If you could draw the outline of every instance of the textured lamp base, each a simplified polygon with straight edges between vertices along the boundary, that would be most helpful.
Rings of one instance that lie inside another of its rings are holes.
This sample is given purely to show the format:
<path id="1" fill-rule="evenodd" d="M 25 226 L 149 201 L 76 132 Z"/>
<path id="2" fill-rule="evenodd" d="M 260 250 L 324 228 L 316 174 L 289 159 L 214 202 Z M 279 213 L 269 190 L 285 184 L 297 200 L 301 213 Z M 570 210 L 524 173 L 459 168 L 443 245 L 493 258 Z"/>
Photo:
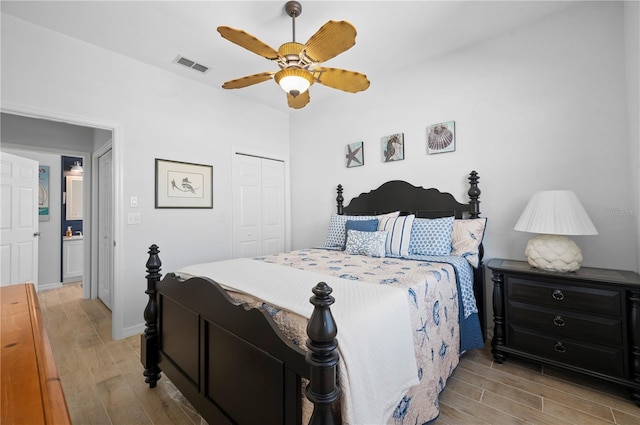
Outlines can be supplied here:
<path id="1" fill-rule="evenodd" d="M 540 235 L 529 240 L 526 247 L 525 254 L 530 265 L 543 270 L 562 272 L 570 272 L 578 270 L 582 264 L 583 258 L 581 250 L 575 242 L 565 236 L 559 235 Z"/>

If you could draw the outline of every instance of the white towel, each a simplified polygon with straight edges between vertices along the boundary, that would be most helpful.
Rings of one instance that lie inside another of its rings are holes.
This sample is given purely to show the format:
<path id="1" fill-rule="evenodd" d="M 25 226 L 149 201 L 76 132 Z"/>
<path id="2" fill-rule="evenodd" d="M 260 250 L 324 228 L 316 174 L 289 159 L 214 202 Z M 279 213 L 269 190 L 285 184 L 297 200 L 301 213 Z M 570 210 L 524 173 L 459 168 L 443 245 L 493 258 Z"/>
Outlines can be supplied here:
<path id="1" fill-rule="evenodd" d="M 383 424 L 387 422 L 396 407 L 409 388 L 419 383 L 418 379 L 407 295 L 403 290 L 376 284 L 357 282 L 250 259 L 236 259 L 189 266 L 179 270 L 178 274 L 209 277 L 222 285 L 257 297 L 268 303 L 309 318 L 314 310 L 308 299 L 312 296 L 311 289 L 322 280 L 332 287 L 336 302 L 331 308 L 338 327 L 338 349 L 341 359 L 339 380 L 343 394 L 342 402 L 348 407 L 343 410 L 345 424 L 358 425 Z"/>

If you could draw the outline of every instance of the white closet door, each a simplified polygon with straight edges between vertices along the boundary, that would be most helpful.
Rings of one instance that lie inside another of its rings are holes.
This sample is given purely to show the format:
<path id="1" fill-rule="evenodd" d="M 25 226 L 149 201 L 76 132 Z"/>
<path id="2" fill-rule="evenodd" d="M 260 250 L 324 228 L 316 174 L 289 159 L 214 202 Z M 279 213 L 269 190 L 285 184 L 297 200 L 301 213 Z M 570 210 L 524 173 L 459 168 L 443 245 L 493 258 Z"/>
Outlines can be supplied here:
<path id="1" fill-rule="evenodd" d="M 261 159 L 243 155 L 236 155 L 236 185 L 234 189 L 234 210 L 233 214 L 234 232 L 234 245 L 233 254 L 234 258 L 243 257 L 249 257 L 261 255 L 261 243 L 262 239 L 261 216 L 262 193 L 261 188 Z"/>
<path id="2" fill-rule="evenodd" d="M 262 166 L 262 255 L 269 255 L 284 251 L 285 247 L 285 203 L 284 180 L 284 163 L 280 161 L 268 160 L 262 159 Z"/>
<path id="3" fill-rule="evenodd" d="M 244 258 L 270 254 L 283 251 L 285 246 L 285 204 L 284 181 L 284 163 L 280 161 L 244 155 L 236 154 L 234 169 L 234 197 L 233 220 L 234 231 L 233 246 L 233 258 Z"/>

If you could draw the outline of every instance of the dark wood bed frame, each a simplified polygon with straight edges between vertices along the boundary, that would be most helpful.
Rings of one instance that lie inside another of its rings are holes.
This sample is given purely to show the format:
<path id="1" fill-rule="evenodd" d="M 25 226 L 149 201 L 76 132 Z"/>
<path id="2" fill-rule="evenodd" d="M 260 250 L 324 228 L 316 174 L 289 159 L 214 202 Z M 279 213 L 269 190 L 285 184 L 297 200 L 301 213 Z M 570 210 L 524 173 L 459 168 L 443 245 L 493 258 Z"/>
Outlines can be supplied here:
<path id="1" fill-rule="evenodd" d="M 329 309 L 334 301 L 329 286 L 321 281 L 314 289 L 310 301 L 315 307 L 307 325 L 307 351 L 294 344 L 283 335 L 265 309 L 251 308 L 232 299 L 219 284 L 207 278 L 197 276 L 184 281 L 171 272 L 162 279 L 158 246 L 151 245 L 146 269 L 148 303 L 144 311 L 145 331 L 141 338 L 141 361 L 144 367 L 145 382 L 153 389 L 163 372 L 209 424 L 277 424 L 298 425 L 302 423 L 302 378 L 310 380 L 304 394 L 315 405 L 309 424 L 340 424 L 339 416 L 332 407 L 340 395 L 335 376 L 339 360 L 337 352 L 337 327 Z M 361 194 L 344 207 L 342 185 L 337 186 L 337 214 L 360 215 L 395 211 L 430 218 L 450 216 L 476 218 L 480 216 L 478 174 L 473 170 L 469 175 L 469 203 L 459 203 L 451 194 L 412 185 L 403 181 L 391 181 L 370 192 Z M 474 287 L 481 326 L 484 334 L 484 276 L 482 261 L 474 273 Z"/>

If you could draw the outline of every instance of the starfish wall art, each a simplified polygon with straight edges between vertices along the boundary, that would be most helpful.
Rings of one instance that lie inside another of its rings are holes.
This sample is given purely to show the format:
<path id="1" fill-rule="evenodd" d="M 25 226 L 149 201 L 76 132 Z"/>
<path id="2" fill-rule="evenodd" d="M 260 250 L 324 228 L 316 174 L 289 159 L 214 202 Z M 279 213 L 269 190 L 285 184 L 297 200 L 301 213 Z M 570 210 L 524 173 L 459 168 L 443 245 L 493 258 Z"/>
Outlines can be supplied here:
<path id="1" fill-rule="evenodd" d="M 364 165 L 364 153 L 363 141 L 349 144 L 346 147 L 346 167 L 349 168 L 356 167 Z"/>

